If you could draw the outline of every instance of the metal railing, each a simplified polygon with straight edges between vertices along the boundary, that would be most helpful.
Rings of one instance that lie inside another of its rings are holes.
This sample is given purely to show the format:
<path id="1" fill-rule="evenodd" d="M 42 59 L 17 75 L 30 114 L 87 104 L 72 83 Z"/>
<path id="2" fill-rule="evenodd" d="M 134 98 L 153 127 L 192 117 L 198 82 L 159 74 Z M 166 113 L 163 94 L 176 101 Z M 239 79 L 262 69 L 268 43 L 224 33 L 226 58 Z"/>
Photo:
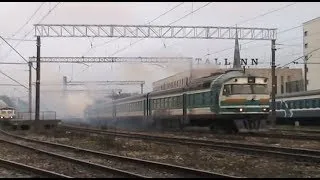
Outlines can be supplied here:
<path id="1" fill-rule="evenodd" d="M 17 112 L 16 114 L 16 118 L 14 119 L 21 120 L 35 120 L 35 112 L 30 113 L 28 112 Z M 40 111 L 39 118 L 41 120 L 56 120 L 56 112 L 54 111 L 42 111 L 41 113 Z"/>

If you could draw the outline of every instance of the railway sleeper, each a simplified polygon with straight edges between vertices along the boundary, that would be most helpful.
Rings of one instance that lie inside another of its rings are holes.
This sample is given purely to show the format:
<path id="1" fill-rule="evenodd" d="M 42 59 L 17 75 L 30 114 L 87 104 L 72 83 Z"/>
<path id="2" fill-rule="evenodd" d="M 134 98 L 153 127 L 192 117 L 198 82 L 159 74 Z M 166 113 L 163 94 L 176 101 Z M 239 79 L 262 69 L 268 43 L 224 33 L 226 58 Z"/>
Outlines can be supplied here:
<path id="1" fill-rule="evenodd" d="M 266 131 L 267 127 L 266 120 L 256 119 L 237 119 L 233 120 L 235 126 L 238 132 L 246 132 L 244 133 L 251 132 L 259 132 Z"/>

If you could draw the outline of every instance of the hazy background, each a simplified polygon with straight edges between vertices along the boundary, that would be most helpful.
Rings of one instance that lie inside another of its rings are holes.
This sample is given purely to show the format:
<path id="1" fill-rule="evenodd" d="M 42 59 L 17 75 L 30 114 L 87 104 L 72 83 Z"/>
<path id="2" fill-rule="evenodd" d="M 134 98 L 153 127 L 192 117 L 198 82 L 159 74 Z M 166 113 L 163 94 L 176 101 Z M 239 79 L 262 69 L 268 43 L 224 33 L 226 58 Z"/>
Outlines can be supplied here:
<path id="1" fill-rule="evenodd" d="M 276 63 L 282 65 L 303 55 L 302 50 L 303 45 L 302 41 L 302 23 L 319 16 L 319 2 L 308 3 L 276 2 L 255 2 L 251 3 L 241 2 L 213 2 L 197 11 L 196 10 L 208 3 L 205 2 L 171 2 L 98 2 L 64 2 L 60 3 L 54 2 L 32 2 L 28 3 L 20 2 L 1 2 L 0 7 L 0 22 L 1 36 L 5 38 L 11 38 L 35 40 L 33 26 L 40 21 L 44 24 L 116 24 L 143 25 L 159 17 L 151 25 L 166 25 L 176 22 L 171 25 L 228 26 L 253 27 L 278 28 L 278 32 L 289 30 L 278 34 L 277 44 Z M 107 95 L 100 92 L 95 94 L 93 89 L 122 88 L 124 92 L 140 92 L 140 86 L 123 86 L 67 87 L 71 89 L 88 89 L 88 92 L 74 92 L 63 95 L 61 90 L 63 86 L 48 86 L 52 84 L 62 83 L 62 77 L 67 76 L 68 80 L 81 81 L 106 80 L 146 80 L 145 92 L 152 90 L 152 82 L 171 75 L 177 72 L 189 69 L 189 62 L 184 62 L 177 64 L 152 65 L 148 64 L 93 64 L 89 67 L 82 64 L 41 64 L 41 100 L 42 104 L 41 111 L 50 110 L 57 111 L 58 116 L 72 115 L 81 117 L 84 107 L 93 102 L 97 98 Z M 233 60 L 234 40 L 168 39 L 146 39 L 129 46 L 139 39 L 122 38 L 106 44 L 106 42 L 116 38 L 41 38 L 41 56 L 180 56 L 208 58 L 214 63 L 214 58 Z M 248 41 L 240 40 L 241 50 L 241 57 L 259 59 L 260 67 L 269 67 L 271 56 L 271 41 L 256 41 L 246 44 Z M 1 65 L 0 70 L 26 86 L 28 85 L 28 65 Z M 36 56 L 36 42 L 7 39 L 26 59 L 31 56 Z M 1 41 L 0 50 L 0 62 L 24 62 L 24 60 L 7 45 Z M 27 101 L 27 89 L 20 87 L 1 86 L 1 94 L 19 98 Z M 16 84 L 11 79 L 1 75 L 0 77 L 2 84 Z M 160 17 L 158 16 L 177 6 L 174 10 Z M 33 82 L 35 82 L 35 71 L 33 71 Z M 301 67 L 298 65 L 291 65 L 291 67 Z M 33 88 L 33 98 L 36 92 Z M 197 67 L 195 61 L 193 68 Z M 41 6 L 40 11 L 35 12 Z"/>

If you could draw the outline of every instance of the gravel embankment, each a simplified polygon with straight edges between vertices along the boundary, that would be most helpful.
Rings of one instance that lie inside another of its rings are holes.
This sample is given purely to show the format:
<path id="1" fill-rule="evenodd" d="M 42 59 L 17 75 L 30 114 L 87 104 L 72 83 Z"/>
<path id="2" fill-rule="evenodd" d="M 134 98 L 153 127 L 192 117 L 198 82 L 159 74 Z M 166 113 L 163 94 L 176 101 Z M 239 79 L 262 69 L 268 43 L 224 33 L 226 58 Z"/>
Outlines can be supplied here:
<path id="1" fill-rule="evenodd" d="M 151 142 L 147 142 L 140 140 L 136 140 L 124 138 L 117 138 L 107 137 L 91 134 L 90 136 L 85 133 L 58 132 L 54 136 L 46 135 L 35 135 L 29 134 L 28 137 L 54 142 L 96 150 L 137 158 L 162 162 L 184 166 L 212 171 L 214 172 L 231 175 L 245 177 L 258 177 L 262 178 L 269 177 L 277 178 L 284 177 L 298 177 L 302 178 L 309 177 L 320 177 L 320 164 L 304 162 L 293 161 L 289 159 L 281 158 L 266 157 L 255 155 L 246 155 L 238 153 L 204 148 L 189 147 L 184 145 L 166 145 L 162 143 Z"/>
<path id="2" fill-rule="evenodd" d="M 116 159 L 110 158 L 106 158 L 102 156 L 98 155 L 86 154 L 82 152 L 71 150 L 64 148 L 60 148 L 52 146 L 44 145 L 38 143 L 23 141 L 25 140 L 19 140 L 15 138 L 6 137 L 10 140 L 20 144 L 30 146 L 39 149 L 74 158 L 95 163 L 109 167 L 110 167 L 127 171 L 137 174 L 143 175 L 148 177 L 163 178 L 168 178 L 170 177 L 175 178 L 184 177 L 184 174 L 170 170 L 167 170 L 167 171 L 162 168 L 154 167 L 146 167 L 145 164 L 131 162 L 127 161 L 123 161 Z"/>
<path id="3" fill-rule="evenodd" d="M 14 169 L 10 167 L 0 167 L 0 177 L 3 178 L 26 178 L 41 177 L 37 175 L 36 175 L 32 173 L 28 173 L 18 170 Z"/>
<path id="4" fill-rule="evenodd" d="M 56 158 L 40 153 L 35 152 L 27 149 L 6 143 L 0 142 L 0 158 L 24 164 L 42 169 L 51 171 L 69 176 L 74 177 L 88 178 L 89 177 L 114 177 L 112 174 L 104 172 L 91 169 L 87 167 Z"/>

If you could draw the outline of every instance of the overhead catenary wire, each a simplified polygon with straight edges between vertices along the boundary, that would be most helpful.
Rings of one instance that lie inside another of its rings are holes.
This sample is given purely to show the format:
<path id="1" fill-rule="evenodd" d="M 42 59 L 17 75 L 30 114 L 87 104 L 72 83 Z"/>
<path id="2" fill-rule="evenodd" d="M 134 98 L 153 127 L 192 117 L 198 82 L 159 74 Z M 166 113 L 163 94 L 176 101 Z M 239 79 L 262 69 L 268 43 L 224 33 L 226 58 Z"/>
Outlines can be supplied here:
<path id="1" fill-rule="evenodd" d="M 207 6 L 212 3 L 214 2 L 209 2 L 193 11 L 185 15 L 177 20 L 174 21 L 168 24 L 168 26 L 169 26 L 181 20 L 182 20 L 182 19 L 187 17 L 195 12 L 196 12 L 201 9 Z M 113 53 L 112 56 L 120 52 L 121 52 L 126 49 L 131 47 L 137 43 L 145 39 L 143 38 L 140 39 L 133 43 L 128 46 L 125 47 Z"/>
<path id="2" fill-rule="evenodd" d="M 27 23 L 25 23 L 14 33 L 13 34 L 10 39 L 16 36 L 33 18 L 41 8 L 44 4 L 46 2 L 42 2 L 39 6 L 28 19 L 26 22 Z M 10 38 L 6 38 L 4 39 L 8 39 Z M 3 43 L 0 44 L 0 45 L 1 46 Z"/>
<path id="3" fill-rule="evenodd" d="M 155 18 L 144 25 L 149 25 L 153 22 L 157 20 L 161 17 L 167 14 L 180 6 L 184 4 L 184 2 L 180 3 L 176 5 L 167 11 L 166 11 Z M 93 49 L 98 47 L 101 46 L 108 44 L 117 40 L 121 38 L 122 37 L 118 37 L 118 38 L 110 40 L 101 44 L 94 46 L 88 50 L 88 51 L 83 54 L 83 56 L 84 56 Z"/>
<path id="4" fill-rule="evenodd" d="M 21 86 L 29 90 L 30 89 L 19 82 L 8 75 L 2 71 L 0 69 L 0 73 L 7 77 Z"/>
<path id="5" fill-rule="evenodd" d="M 260 17 L 262 17 L 284 9 L 291 6 L 296 4 L 296 2 L 295 2 L 277 9 L 268 11 L 269 12 L 264 13 L 252 18 L 250 18 L 246 20 L 241 21 L 235 24 L 235 25 L 244 24 L 242 23 L 247 22 L 251 20 L 256 19 Z M 221 50 L 216 51 L 212 53 L 209 53 L 203 56 L 204 57 L 210 55 L 216 54 L 227 50 L 231 50 L 235 47 L 233 45 L 232 47 L 223 49 Z M 299 26 L 292 27 L 281 31 L 276 34 L 281 34 L 295 29 L 300 27 L 303 25 L 299 25 Z M 243 45 L 248 44 L 256 41 L 254 40 L 250 41 L 249 41 L 242 44 Z"/>
<path id="6" fill-rule="evenodd" d="M 172 11 L 177 8 L 183 4 L 185 3 L 183 2 L 184 3 L 180 3 L 167 11 L 163 13 L 147 23 L 145 24 L 150 24 L 150 23 L 155 21 L 156 20 Z M 111 55 L 112 56 L 122 51 L 143 40 L 143 38 L 139 39 L 139 40 L 132 43 L 129 44 L 131 45 L 123 47 L 122 49 L 118 50 Z M 115 41 L 121 38 L 120 36 L 119 38 L 108 41 L 107 42 L 102 45 L 104 45 L 111 42 Z M 85 71 L 89 68 L 93 66 L 94 65 L 89 65 L 91 66 L 88 66 L 83 70 L 79 73 L 81 73 Z M 88 50 L 87 52 L 84 54 L 87 54 Z M 197 11 L 199 9 L 198 7 Z M 96 45 L 95 49 L 97 47 Z"/>
<path id="7" fill-rule="evenodd" d="M 25 59 L 13 46 L 12 48 L 12 45 L 5 40 L 1 35 L 0 37 L 9 47 L 10 45 L 10 49 L 11 48 L 25 61 L 26 61 L 27 64 L 28 62 L 29 61 Z"/>
<path id="8" fill-rule="evenodd" d="M 246 20 L 241 21 L 236 24 L 239 24 L 237 25 L 242 24 L 249 21 L 265 16 L 269 14 L 271 14 L 278 11 L 282 10 L 293 5 L 297 4 L 297 2 L 296 2 L 289 4 L 279 8 L 272 10 L 269 11 L 265 13 L 259 15 L 252 18 L 250 18 Z"/>
<path id="9" fill-rule="evenodd" d="M 62 2 L 58 2 L 55 6 L 48 11 L 40 20 L 37 24 L 40 24 L 44 19 L 48 17 L 48 15 Z M 25 34 L 23 38 L 27 37 L 32 31 L 33 33 L 34 28 L 34 26 L 32 29 Z M 2 59 L 6 59 L 8 57 L 12 50 L 12 47 L 7 54 L 3 57 L 2 58 Z M 18 43 L 14 45 L 14 48 L 17 48 L 22 41 L 19 41 Z"/>
<path id="10" fill-rule="evenodd" d="M 294 59 L 295 60 L 288 62 L 290 63 L 287 63 L 284 65 L 278 68 L 282 68 L 288 65 L 297 61 L 302 58 L 311 54 L 319 50 L 320 50 L 320 48 L 316 48 L 318 49 L 313 49 L 315 50 L 311 51 L 308 53 L 298 58 Z"/>

